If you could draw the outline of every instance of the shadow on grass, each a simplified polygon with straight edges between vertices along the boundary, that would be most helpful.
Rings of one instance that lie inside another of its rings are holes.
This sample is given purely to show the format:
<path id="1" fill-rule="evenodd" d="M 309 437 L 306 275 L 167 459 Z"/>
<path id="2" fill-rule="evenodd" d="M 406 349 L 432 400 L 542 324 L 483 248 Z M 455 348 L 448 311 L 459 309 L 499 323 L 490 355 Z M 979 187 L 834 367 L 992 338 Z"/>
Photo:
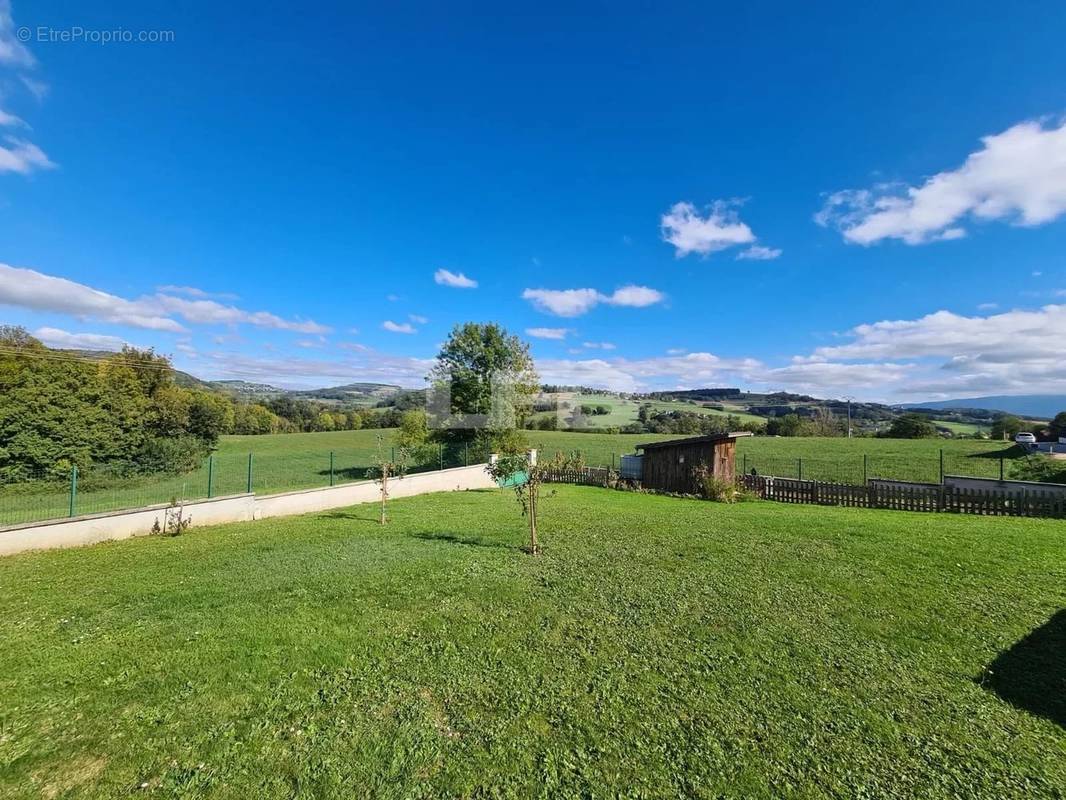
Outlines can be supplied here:
<path id="1" fill-rule="evenodd" d="M 1010 445 L 1002 449 L 977 453 L 969 454 L 967 458 L 988 459 L 992 459 L 997 460 L 1001 458 L 1008 459 L 1020 458 L 1028 455 L 1028 451 L 1017 445 Z"/>
<path id="2" fill-rule="evenodd" d="M 352 467 L 348 468 L 341 468 L 335 469 L 333 474 L 336 483 L 355 481 L 359 481 L 367 479 L 370 467 Z M 317 474 L 328 479 L 330 473 L 329 469 L 319 470 Z"/>
<path id="3" fill-rule="evenodd" d="M 379 508 L 375 506 L 374 510 L 370 511 L 365 510 L 359 513 L 349 510 L 341 510 L 322 513 L 321 516 L 327 519 L 338 520 L 344 520 L 364 522 L 371 522 L 376 525 L 380 525 Z"/>
<path id="4" fill-rule="evenodd" d="M 508 549 L 521 549 L 514 545 L 483 539 L 479 537 L 460 536 L 452 533 L 440 532 L 418 532 L 410 534 L 411 537 L 427 541 L 434 541 L 468 547 L 474 547 Z"/>
<path id="5" fill-rule="evenodd" d="M 1018 708 L 1047 719 L 1066 729 L 1066 608 L 1055 613 L 1048 621 L 999 655 L 977 679 L 978 683 L 997 694 L 1004 700 Z"/>

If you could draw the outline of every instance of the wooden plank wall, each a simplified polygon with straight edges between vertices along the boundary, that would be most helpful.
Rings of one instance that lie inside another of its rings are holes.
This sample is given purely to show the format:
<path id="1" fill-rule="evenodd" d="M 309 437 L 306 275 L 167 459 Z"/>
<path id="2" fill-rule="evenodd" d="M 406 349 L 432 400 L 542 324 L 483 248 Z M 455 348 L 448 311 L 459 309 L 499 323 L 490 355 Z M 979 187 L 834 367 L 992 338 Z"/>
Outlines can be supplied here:
<path id="1" fill-rule="evenodd" d="M 921 485 L 910 486 L 869 484 L 857 485 L 746 475 L 737 478 L 740 484 L 765 499 L 785 502 L 927 512 L 943 512 L 1001 516 L 1066 517 L 1066 499 L 1035 492 L 1014 492 Z"/>
<path id="2" fill-rule="evenodd" d="M 688 494 L 698 493 L 699 488 L 694 475 L 695 469 L 701 465 L 711 466 L 714 476 L 732 482 L 735 478 L 735 460 L 736 446 L 735 441 L 699 442 L 644 450 L 641 484 L 646 488 L 661 491 Z"/>

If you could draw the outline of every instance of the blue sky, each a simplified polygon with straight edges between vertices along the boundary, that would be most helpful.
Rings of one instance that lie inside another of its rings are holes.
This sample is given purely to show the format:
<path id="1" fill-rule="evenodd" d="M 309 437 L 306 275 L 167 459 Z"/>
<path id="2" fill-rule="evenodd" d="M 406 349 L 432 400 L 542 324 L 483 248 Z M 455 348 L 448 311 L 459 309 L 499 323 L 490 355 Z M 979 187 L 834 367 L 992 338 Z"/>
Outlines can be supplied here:
<path id="1" fill-rule="evenodd" d="M 890 12 L 849 3 L 798 4 L 542 5 L 508 13 L 497 4 L 370 4 L 306 10 L 256 5 L 8 3 L 0 4 L 0 321 L 24 325 L 50 344 L 113 347 L 125 341 L 173 354 L 176 365 L 206 378 L 234 377 L 298 387 L 373 379 L 415 386 L 453 323 L 495 320 L 530 340 L 544 379 L 634 390 L 725 385 L 895 401 L 948 396 L 1066 392 L 1066 49 L 1061 47 L 1066 8 L 1060 5 L 903 4 Z"/>

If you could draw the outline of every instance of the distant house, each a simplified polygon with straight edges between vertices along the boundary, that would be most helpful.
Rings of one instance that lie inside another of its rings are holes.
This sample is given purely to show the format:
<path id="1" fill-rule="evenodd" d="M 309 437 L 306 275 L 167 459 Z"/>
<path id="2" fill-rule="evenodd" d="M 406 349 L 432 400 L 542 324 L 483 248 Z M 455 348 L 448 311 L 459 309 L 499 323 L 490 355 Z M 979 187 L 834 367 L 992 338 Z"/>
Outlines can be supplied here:
<path id="1" fill-rule="evenodd" d="M 732 433 L 694 437 L 637 445 L 637 449 L 643 451 L 640 480 L 643 487 L 661 491 L 684 493 L 696 493 L 697 487 L 694 472 L 698 466 L 705 465 L 711 469 L 715 477 L 731 482 L 736 478 L 735 467 L 736 438 L 753 435 L 747 431 Z"/>

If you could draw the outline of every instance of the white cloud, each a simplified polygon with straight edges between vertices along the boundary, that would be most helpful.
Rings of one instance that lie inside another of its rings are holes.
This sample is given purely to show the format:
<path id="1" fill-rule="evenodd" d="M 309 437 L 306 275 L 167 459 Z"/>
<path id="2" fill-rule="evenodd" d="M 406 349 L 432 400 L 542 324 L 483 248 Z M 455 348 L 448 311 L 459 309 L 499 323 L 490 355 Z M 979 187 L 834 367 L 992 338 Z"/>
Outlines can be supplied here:
<path id="1" fill-rule="evenodd" d="M 438 284 L 448 286 L 455 288 L 475 288 L 479 285 L 477 281 L 467 277 L 462 272 L 454 273 L 446 269 L 440 268 L 434 274 L 434 281 Z"/>
<path id="2" fill-rule="evenodd" d="M 178 340 L 175 345 L 175 349 L 190 359 L 194 359 L 198 358 L 198 352 L 192 343 L 191 339 L 186 337 Z"/>
<path id="3" fill-rule="evenodd" d="M 127 342 L 119 337 L 108 335 L 92 333 L 72 333 L 64 330 L 51 327 L 41 327 L 31 333 L 34 337 L 49 347 L 61 349 L 95 350 L 100 351 L 120 351 Z"/>
<path id="4" fill-rule="evenodd" d="M 845 363 L 797 359 L 788 366 L 764 369 L 753 373 L 751 377 L 761 383 L 773 386 L 783 386 L 792 391 L 810 393 L 816 396 L 830 397 L 857 390 L 881 390 L 906 378 L 914 365 L 891 363 Z"/>
<path id="5" fill-rule="evenodd" d="M 1046 128 L 1038 121 L 1028 121 L 982 139 L 983 148 L 971 154 L 958 169 L 936 174 L 917 187 L 878 186 L 871 190 L 847 190 L 830 194 L 815 221 L 838 228 L 848 242 L 869 245 L 893 237 L 912 245 L 933 241 L 960 238 L 966 235 L 962 222 L 1000 220 L 1027 227 L 1047 223 L 1066 212 L 1066 123 Z"/>
<path id="6" fill-rule="evenodd" d="M 179 332 L 185 330 L 178 322 L 163 315 L 159 307 L 144 301 L 130 301 L 63 278 L 52 277 L 32 270 L 0 264 L 0 304 L 40 311 L 64 313 L 79 318 L 88 318 L 152 330 Z"/>
<path id="7" fill-rule="evenodd" d="M 774 248 L 757 245 L 753 245 L 739 253 L 736 257 L 739 260 L 772 260 L 781 256 L 783 251 L 778 248 Z"/>
<path id="8" fill-rule="evenodd" d="M 0 126 L 5 127 L 29 127 L 22 119 L 15 115 L 0 109 Z"/>
<path id="9" fill-rule="evenodd" d="M 977 310 L 984 311 L 994 310 L 998 308 L 1000 304 L 993 302 L 985 302 L 987 303 L 982 303 L 977 306 Z"/>
<path id="10" fill-rule="evenodd" d="M 67 279 L 51 276 L 29 269 L 0 264 L 0 304 L 40 311 L 68 314 L 81 319 L 89 318 L 111 323 L 158 331 L 182 332 L 186 329 L 169 315 L 177 315 L 192 323 L 205 324 L 248 324 L 260 327 L 312 334 L 325 334 L 331 329 L 311 321 L 296 321 L 286 320 L 268 312 L 250 312 L 208 300 L 192 300 L 161 294 L 128 300 Z"/>
<path id="11" fill-rule="evenodd" d="M 202 324 L 247 324 L 264 328 L 319 335 L 330 332 L 330 328 L 310 320 L 287 320 L 269 312 L 263 311 L 250 312 L 230 305 L 224 305 L 212 300 L 195 300 L 160 294 L 150 301 L 161 309 L 181 316 L 190 322 Z"/>
<path id="12" fill-rule="evenodd" d="M 260 358 L 232 352 L 218 351 L 207 354 L 197 372 L 198 377 L 206 379 L 243 379 L 292 388 L 305 388 L 357 381 L 394 383 L 409 387 L 421 387 L 425 385 L 424 379 L 433 365 L 433 360 L 395 356 L 373 352 L 356 355 L 337 361 L 306 357 Z"/>
<path id="13" fill-rule="evenodd" d="M 418 332 L 413 326 L 408 323 L 397 323 L 391 320 L 385 320 L 381 326 L 384 330 L 396 333 L 409 334 L 414 334 Z"/>
<path id="14" fill-rule="evenodd" d="M 688 353 L 684 356 L 640 359 L 613 358 L 609 359 L 538 359 L 535 364 L 544 382 L 571 385 L 584 385 L 628 392 L 640 391 L 676 385 L 680 379 L 690 385 L 735 385 L 736 380 L 761 368 L 761 363 L 754 359 L 743 358 L 739 359 L 722 358 L 710 353 Z"/>
<path id="15" fill-rule="evenodd" d="M 966 317 L 947 311 L 939 311 L 914 320 L 894 320 L 856 326 L 850 333 L 854 340 L 848 344 L 822 347 L 815 350 L 815 356 L 826 359 L 886 359 L 963 356 L 1007 363 L 1038 357 L 1054 357 L 1062 359 L 1063 369 L 1066 375 L 1066 358 L 1062 358 L 1066 341 L 1066 305 L 1049 305 L 1035 311 L 1014 310 L 989 316 Z"/>
<path id="16" fill-rule="evenodd" d="M 582 343 L 582 347 L 589 349 L 599 349 L 611 351 L 616 349 L 616 345 L 609 342 L 593 342 L 587 341 Z"/>
<path id="17" fill-rule="evenodd" d="M 0 0 L 0 64 L 18 67 L 32 67 L 35 63 L 35 59 L 28 49 L 19 41 L 12 16 L 10 0 Z"/>
<path id="18" fill-rule="evenodd" d="M 602 302 L 610 305 L 630 307 L 645 307 L 660 303 L 665 299 L 665 295 L 657 290 L 642 286 L 628 285 L 615 290 L 611 295 L 602 298 Z"/>
<path id="19" fill-rule="evenodd" d="M 673 205 L 669 211 L 661 217 L 661 232 L 663 240 L 674 246 L 676 257 L 680 258 L 692 253 L 705 255 L 737 245 L 754 243 L 756 238 L 750 227 L 738 219 L 735 202 L 716 201 L 707 208 L 706 216 L 702 216 L 693 204 L 686 202 L 679 202 Z"/>
<path id="20" fill-rule="evenodd" d="M 409 314 L 408 317 L 411 322 L 418 324 L 425 324 L 429 322 L 429 319 L 423 316 L 415 314 Z"/>
<path id="21" fill-rule="evenodd" d="M 35 170 L 56 168 L 56 166 L 38 146 L 30 142 L 7 135 L 4 139 L 7 145 L 0 145 L 0 172 L 13 172 L 26 175 Z"/>
<path id="22" fill-rule="evenodd" d="M 164 285 L 157 287 L 157 291 L 164 294 L 179 295 L 183 295 L 199 299 L 211 299 L 234 300 L 238 298 L 238 295 L 226 292 L 213 292 L 204 290 L 196 287 L 176 285 Z"/>
<path id="23" fill-rule="evenodd" d="M 534 338 L 554 340 L 563 340 L 569 333 L 571 329 L 563 328 L 534 327 L 525 329 L 526 334 Z"/>
<path id="24" fill-rule="evenodd" d="M 911 399 L 978 394 L 1058 393 L 1066 390 L 1066 361 L 1063 357 L 1063 344 L 1066 340 L 1066 305 L 1049 305 L 1037 310 L 1016 310 L 985 316 L 964 316 L 943 310 L 913 320 L 891 320 L 856 326 L 847 334 L 851 342 L 817 348 L 811 356 L 794 358 L 792 365 L 765 371 L 758 380 L 784 384 L 801 391 L 843 391 L 858 388 L 882 398 L 894 395 Z"/>
<path id="25" fill-rule="evenodd" d="M 644 307 L 662 302 L 665 298 L 664 294 L 648 287 L 632 285 L 617 288 L 610 296 L 589 288 L 559 290 L 545 289 L 525 289 L 521 297 L 531 302 L 537 310 L 563 317 L 574 317 L 583 315 L 599 304 L 629 307 Z"/>
<path id="26" fill-rule="evenodd" d="M 538 310 L 564 317 L 574 317 L 582 315 L 601 302 L 603 296 L 594 289 L 585 288 L 581 289 L 554 290 L 544 289 L 524 289 L 522 298 L 530 301 Z"/>
<path id="27" fill-rule="evenodd" d="M 535 364 L 542 381 L 549 384 L 589 386 L 623 392 L 639 391 L 640 384 L 634 376 L 618 365 L 601 359 L 572 360 L 568 359 L 538 359 Z"/>
<path id="28" fill-rule="evenodd" d="M 50 90 L 49 85 L 43 81 L 36 79 L 24 74 L 20 74 L 19 78 L 25 87 L 38 101 L 42 101 L 47 95 Z"/>
<path id="29" fill-rule="evenodd" d="M 305 349 L 321 349 L 325 347 L 328 341 L 323 336 L 319 336 L 312 339 L 300 339 L 295 342 L 296 346 Z"/>

